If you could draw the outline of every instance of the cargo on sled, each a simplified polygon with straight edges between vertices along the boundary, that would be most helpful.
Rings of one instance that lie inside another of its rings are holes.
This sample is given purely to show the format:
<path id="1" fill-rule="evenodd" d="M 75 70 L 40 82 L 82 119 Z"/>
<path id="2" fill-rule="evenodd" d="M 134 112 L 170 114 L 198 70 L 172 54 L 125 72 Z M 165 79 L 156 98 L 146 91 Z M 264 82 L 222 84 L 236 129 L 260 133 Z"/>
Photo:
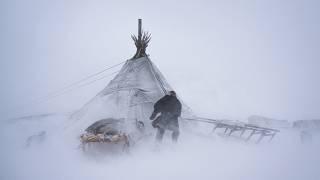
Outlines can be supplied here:
<path id="1" fill-rule="evenodd" d="M 107 118 L 109 119 L 104 119 L 97 121 L 91 125 L 84 131 L 87 131 L 80 136 L 81 146 L 83 151 L 98 151 L 103 152 L 120 151 L 118 150 L 124 151 L 128 151 L 130 144 L 129 139 L 129 135 L 123 132 L 122 133 L 123 119 L 119 119 Z"/>

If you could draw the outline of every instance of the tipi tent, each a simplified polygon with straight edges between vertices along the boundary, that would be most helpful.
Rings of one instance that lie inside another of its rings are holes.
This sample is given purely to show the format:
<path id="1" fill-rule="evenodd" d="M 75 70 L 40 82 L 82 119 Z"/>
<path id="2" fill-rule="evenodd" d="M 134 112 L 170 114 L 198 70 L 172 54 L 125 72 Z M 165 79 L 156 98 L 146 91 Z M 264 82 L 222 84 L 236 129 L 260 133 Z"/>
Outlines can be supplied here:
<path id="1" fill-rule="evenodd" d="M 107 86 L 82 108 L 80 110 L 73 114 L 72 119 L 74 119 L 72 127 L 76 128 L 79 133 L 98 120 L 107 118 L 124 119 L 126 126 L 128 132 L 134 130 L 137 123 L 143 123 L 148 128 L 150 128 L 150 122 L 149 118 L 153 110 L 154 103 L 170 91 L 173 90 L 159 70 L 146 54 L 145 51 L 151 36 L 147 33 L 142 33 L 141 26 L 141 20 L 139 20 L 139 33 L 138 38 L 132 35 L 132 38 L 135 42 L 137 49 L 135 56 L 124 64 L 119 73 L 111 80 Z M 192 116 L 191 110 L 183 103 L 182 117 L 188 117 Z"/>

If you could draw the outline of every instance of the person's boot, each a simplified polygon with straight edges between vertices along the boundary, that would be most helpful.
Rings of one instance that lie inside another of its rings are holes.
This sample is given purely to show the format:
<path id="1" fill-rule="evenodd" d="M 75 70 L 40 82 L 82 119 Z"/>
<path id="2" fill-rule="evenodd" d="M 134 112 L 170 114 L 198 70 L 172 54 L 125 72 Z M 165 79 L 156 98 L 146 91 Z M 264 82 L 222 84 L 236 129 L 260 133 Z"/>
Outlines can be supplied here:
<path id="1" fill-rule="evenodd" d="M 179 135 L 180 134 L 179 131 L 174 131 L 172 134 L 172 141 L 175 143 L 177 143 Z"/>
<path id="2" fill-rule="evenodd" d="M 156 139 L 160 144 L 162 141 L 165 130 L 161 128 L 158 128 L 156 136 Z"/>

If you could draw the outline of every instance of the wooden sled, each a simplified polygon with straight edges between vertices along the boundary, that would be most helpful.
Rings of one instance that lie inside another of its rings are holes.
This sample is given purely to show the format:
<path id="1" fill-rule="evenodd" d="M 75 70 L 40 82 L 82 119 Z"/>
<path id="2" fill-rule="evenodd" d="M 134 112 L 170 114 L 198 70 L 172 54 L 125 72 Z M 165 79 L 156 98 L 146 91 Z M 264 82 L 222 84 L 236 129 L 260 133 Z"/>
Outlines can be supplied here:
<path id="1" fill-rule="evenodd" d="M 128 152 L 129 150 L 130 145 L 129 140 L 129 136 L 123 133 L 122 133 L 111 135 L 99 134 L 85 133 L 80 136 L 81 146 L 81 147 L 84 152 L 93 151 L 104 153 L 112 152 L 116 153 L 120 151 L 121 152 Z"/>

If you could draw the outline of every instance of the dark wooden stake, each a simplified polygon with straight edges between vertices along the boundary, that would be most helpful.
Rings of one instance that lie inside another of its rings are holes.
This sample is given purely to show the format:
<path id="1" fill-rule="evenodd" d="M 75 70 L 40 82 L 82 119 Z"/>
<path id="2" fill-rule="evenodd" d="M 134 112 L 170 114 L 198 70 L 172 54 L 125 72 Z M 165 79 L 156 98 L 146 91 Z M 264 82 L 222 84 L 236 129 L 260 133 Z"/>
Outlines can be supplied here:
<path id="1" fill-rule="evenodd" d="M 245 133 L 246 129 L 244 128 L 241 133 L 240 136 L 241 138 L 244 133 Z"/>
<path id="2" fill-rule="evenodd" d="M 270 137 L 269 142 L 271 142 L 274 137 L 276 133 L 274 133 L 271 135 L 271 139 Z"/>
<path id="3" fill-rule="evenodd" d="M 264 133 L 262 133 L 259 138 L 256 142 L 256 144 L 260 143 L 264 136 Z"/>
<path id="4" fill-rule="evenodd" d="M 255 134 L 256 130 L 252 130 L 251 134 L 247 137 L 246 141 L 250 141 L 248 140 Z"/>

